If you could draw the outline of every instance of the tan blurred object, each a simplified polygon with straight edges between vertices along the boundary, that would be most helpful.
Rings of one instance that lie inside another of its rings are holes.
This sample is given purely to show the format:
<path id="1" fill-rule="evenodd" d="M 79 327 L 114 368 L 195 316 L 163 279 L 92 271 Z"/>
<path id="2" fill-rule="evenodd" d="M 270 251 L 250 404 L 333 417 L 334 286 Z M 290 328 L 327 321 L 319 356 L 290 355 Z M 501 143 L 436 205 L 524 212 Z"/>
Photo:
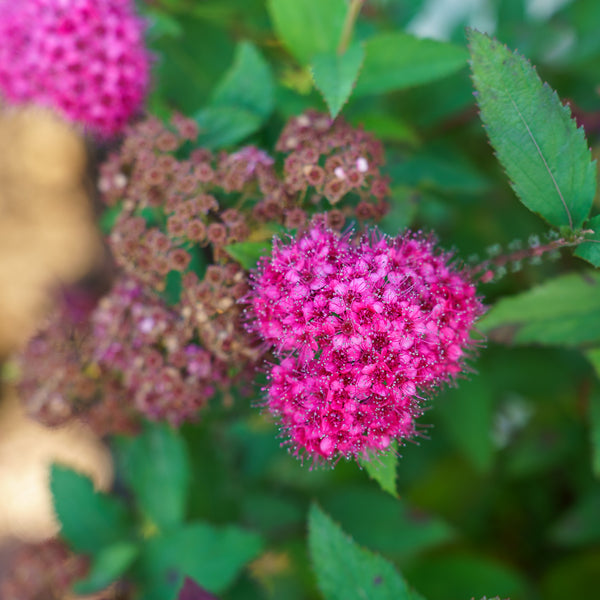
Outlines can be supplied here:
<path id="1" fill-rule="evenodd" d="M 62 428 L 52 429 L 41 426 L 25 416 L 14 391 L 9 388 L 0 408 L 0 542 L 3 538 L 14 537 L 31 542 L 40 541 L 57 534 L 58 526 L 53 512 L 49 485 L 49 467 L 52 462 L 59 462 L 91 476 L 99 489 L 108 489 L 112 479 L 112 465 L 109 450 L 82 425 L 76 423 Z"/>
<path id="2" fill-rule="evenodd" d="M 87 158 L 84 141 L 77 131 L 48 112 L 40 109 L 29 108 L 20 110 L 10 109 L 0 113 L 0 358 L 28 338 L 47 301 L 49 289 L 83 276 L 99 260 L 101 249 L 100 239 L 94 225 L 91 205 L 86 194 L 85 183 Z"/>

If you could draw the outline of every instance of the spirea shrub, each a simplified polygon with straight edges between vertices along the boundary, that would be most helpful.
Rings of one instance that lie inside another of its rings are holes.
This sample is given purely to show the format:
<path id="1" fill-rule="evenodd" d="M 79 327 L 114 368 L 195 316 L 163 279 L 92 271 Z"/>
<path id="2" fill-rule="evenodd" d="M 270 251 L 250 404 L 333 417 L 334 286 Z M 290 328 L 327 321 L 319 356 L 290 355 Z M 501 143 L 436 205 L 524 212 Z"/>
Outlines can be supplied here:
<path id="1" fill-rule="evenodd" d="M 136 14 L 133 0 L 21 0 L 17 2 L 2 0 L 0 7 L 0 91 L 8 105 L 33 104 L 48 107 L 58 112 L 65 118 L 104 138 L 120 133 L 131 118 L 141 111 L 149 85 L 150 73 L 150 55 L 144 43 L 144 23 Z"/>
<path id="2" fill-rule="evenodd" d="M 468 271 L 452 262 L 452 255 L 438 249 L 434 238 L 408 232 L 393 239 L 369 229 L 355 242 L 350 233 L 339 235 L 317 220 L 305 231 L 286 242 L 276 241 L 271 257 L 263 258 L 252 278 L 247 325 L 273 346 L 280 361 L 269 368 L 266 406 L 277 417 L 293 451 L 316 459 L 342 456 L 358 458 L 387 449 L 393 439 L 408 439 L 416 434 L 415 419 L 422 413 L 424 397 L 442 384 L 452 381 L 465 367 L 465 360 L 474 345 L 473 326 L 484 310 Z"/>

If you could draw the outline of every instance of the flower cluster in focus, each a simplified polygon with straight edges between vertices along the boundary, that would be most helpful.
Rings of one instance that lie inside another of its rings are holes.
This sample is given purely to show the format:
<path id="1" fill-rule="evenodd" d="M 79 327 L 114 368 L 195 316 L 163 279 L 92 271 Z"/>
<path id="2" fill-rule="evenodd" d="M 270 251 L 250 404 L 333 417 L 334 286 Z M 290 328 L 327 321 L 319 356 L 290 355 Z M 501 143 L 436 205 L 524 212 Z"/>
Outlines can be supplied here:
<path id="1" fill-rule="evenodd" d="M 127 122 L 141 109 L 149 85 L 150 71 L 150 56 L 145 47 L 143 22 L 135 13 L 134 0 L 69 0 L 20 0 L 16 2 L 2 0 L 0 7 L 0 91 L 9 104 L 31 103 L 52 108 L 69 120 L 80 124 L 103 137 L 110 137 L 122 131 Z"/>
<path id="2" fill-rule="evenodd" d="M 464 368 L 466 356 L 473 343 L 470 333 L 483 307 L 466 273 L 453 265 L 449 254 L 438 251 L 433 238 L 411 233 L 391 239 L 371 230 L 355 243 L 349 234 L 340 236 L 317 219 L 306 231 L 288 243 L 276 243 L 271 257 L 262 260 L 253 276 L 249 295 L 248 326 L 274 347 L 280 361 L 270 369 L 267 390 L 267 407 L 278 418 L 296 453 L 327 459 L 337 456 L 360 457 L 386 449 L 393 440 L 415 436 L 415 420 L 422 412 L 422 396 L 456 377 Z"/>

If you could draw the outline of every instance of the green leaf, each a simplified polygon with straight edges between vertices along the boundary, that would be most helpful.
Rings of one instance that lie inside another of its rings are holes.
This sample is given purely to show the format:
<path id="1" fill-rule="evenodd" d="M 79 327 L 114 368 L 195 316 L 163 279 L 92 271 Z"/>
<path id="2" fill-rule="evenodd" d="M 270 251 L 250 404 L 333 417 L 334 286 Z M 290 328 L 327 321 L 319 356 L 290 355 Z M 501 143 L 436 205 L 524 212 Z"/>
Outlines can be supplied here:
<path id="1" fill-rule="evenodd" d="M 394 440 L 391 445 L 390 449 L 384 453 L 367 459 L 360 459 L 360 464 L 365 469 L 369 476 L 377 482 L 383 490 L 397 498 L 396 482 L 398 458 L 398 443 Z"/>
<path id="2" fill-rule="evenodd" d="M 585 225 L 585 229 L 593 230 L 593 234 L 587 234 L 585 238 L 592 241 L 581 243 L 577 248 L 574 254 L 579 257 L 587 261 L 596 267 L 600 267 L 600 215 L 599 215 L 589 220 Z"/>
<path id="3" fill-rule="evenodd" d="M 493 394 L 494 388 L 492 382 L 486 377 L 484 372 L 471 380 L 462 382 L 458 388 L 446 390 L 442 398 L 438 400 L 436 407 L 441 417 L 443 425 L 454 444 L 458 447 L 477 470 L 482 473 L 488 472 L 492 466 L 494 455 L 494 446 L 492 438 L 493 414 Z"/>
<path id="4" fill-rule="evenodd" d="M 391 563 L 380 556 L 360 547 L 335 524 L 323 511 L 313 504 L 309 514 L 309 548 L 313 567 L 316 573 L 318 585 L 326 600 L 399 600 L 412 600 L 416 597 L 410 590 L 407 584 Z"/>
<path id="5" fill-rule="evenodd" d="M 484 34 L 471 30 L 469 34 L 473 77 L 482 118 L 492 145 L 511 182 L 513 189 L 523 204 L 553 225 L 577 228 L 587 219 L 596 190 L 596 169 L 582 129 L 578 129 L 567 106 L 562 105 L 557 95 L 548 85 L 543 83 L 527 60 Z"/>
<path id="6" fill-rule="evenodd" d="M 350 46 L 342 56 L 333 52 L 316 55 L 312 61 L 311 70 L 314 82 L 316 86 L 322 94 L 328 107 L 331 118 L 335 118 L 349 98 L 358 77 L 359 72 L 364 59 L 364 50 L 361 44 L 355 43 Z"/>
<path id="7" fill-rule="evenodd" d="M 262 241 L 246 241 L 228 245 L 224 247 L 224 250 L 245 269 L 249 270 L 255 267 L 258 261 L 262 256 L 266 256 L 270 254 L 272 250 L 272 240 L 264 240 Z"/>
<path id="8" fill-rule="evenodd" d="M 597 478 L 600 478 L 600 385 L 597 381 L 590 394 L 588 412 L 589 410 L 589 417 L 590 437 L 592 456 L 592 471 Z M 594 349 L 586 353 L 586 355 L 593 365 L 596 371 L 598 378 L 600 378 L 600 349 Z"/>
<path id="9" fill-rule="evenodd" d="M 139 549 L 137 545 L 130 543 L 120 543 L 102 549 L 95 557 L 92 563 L 90 572 L 85 579 L 78 581 L 74 586 L 74 591 L 78 594 L 85 595 L 94 593 L 104 589 L 123 575 L 132 564 L 139 553 Z"/>
<path id="10" fill-rule="evenodd" d="M 323 508 L 359 543 L 398 561 L 406 561 L 425 551 L 447 543 L 456 538 L 456 532 L 446 522 L 415 507 L 400 499 L 395 498 L 375 487 L 338 486 L 334 492 L 323 497 Z M 365 519 L 365 507 L 369 507 L 369 518 Z M 394 528 L 388 525 L 393 522 Z M 402 535 L 398 535 L 398 531 L 402 531 Z"/>
<path id="11" fill-rule="evenodd" d="M 152 94 L 155 105 L 169 106 L 189 115 L 194 114 L 209 98 L 214 86 L 231 63 L 234 48 L 229 32 L 224 28 L 187 14 L 176 20 L 182 32 L 178 37 L 164 36 L 150 44 L 157 57 L 153 80 L 156 84 Z"/>
<path id="12" fill-rule="evenodd" d="M 185 443 L 178 431 L 167 425 L 152 423 L 147 423 L 142 434 L 132 438 L 121 438 L 118 443 L 119 461 L 124 479 L 135 494 L 136 502 L 146 518 L 162 531 L 167 530 L 180 524 L 184 519 L 190 482 L 190 463 Z"/>
<path id="13" fill-rule="evenodd" d="M 123 206 L 123 202 L 119 202 L 115 205 L 110 207 L 103 211 L 99 219 L 99 226 L 101 231 L 104 235 L 108 235 L 112 230 L 118 218 L 121 213 Z"/>
<path id="14" fill-rule="evenodd" d="M 209 592 L 218 593 L 223 592 L 235 579 L 245 564 L 258 556 L 263 546 L 262 537 L 234 526 L 218 527 L 198 522 L 190 524 L 175 532 L 149 540 L 142 551 L 139 562 L 139 579 L 145 583 L 146 588 L 143 596 L 145 600 L 173 600 L 187 575 Z"/>
<path id="15" fill-rule="evenodd" d="M 362 125 L 364 129 L 372 133 L 382 141 L 387 141 L 398 142 L 412 146 L 418 144 L 419 140 L 418 135 L 413 126 L 406 121 L 394 115 L 387 114 L 380 112 L 375 112 L 371 111 L 351 116 L 353 125 Z"/>
<path id="16" fill-rule="evenodd" d="M 597 487 L 582 498 L 572 507 L 566 511 L 554 526 L 550 529 L 550 537 L 552 541 L 563 546 L 574 547 L 594 543 L 600 541 L 600 520 L 598 516 L 600 513 L 600 488 Z"/>
<path id="17" fill-rule="evenodd" d="M 378 225 L 381 230 L 390 235 L 395 237 L 411 225 L 416 215 L 420 196 L 419 192 L 412 187 L 402 186 L 394 186 L 391 190 L 391 197 L 390 208 Z"/>
<path id="18" fill-rule="evenodd" d="M 95 491 L 92 480 L 68 468 L 54 464 L 51 468 L 50 486 L 53 498 L 54 509 L 61 525 L 60 534 L 76 552 L 94 554 L 103 548 L 122 541 L 130 535 L 130 524 L 125 506 L 120 500 Z"/>
<path id="19" fill-rule="evenodd" d="M 273 24 L 278 36 L 293 56 L 302 64 L 309 64 L 315 55 L 321 53 L 332 53 L 336 50 L 343 30 L 346 13 L 348 8 L 346 0 L 268 0 L 267 6 Z"/>
<path id="20" fill-rule="evenodd" d="M 521 294 L 500 300 L 479 323 L 479 328 L 493 340 L 504 343 L 578 346 L 584 344 L 600 342 L 600 273 L 591 271 L 582 273 L 573 273 L 561 276 Z"/>
<path id="21" fill-rule="evenodd" d="M 471 555 L 453 551 L 446 555 L 428 557 L 405 569 L 407 576 L 426 597 L 456 599 L 483 598 L 492 594 L 497 595 L 501 598 L 528 598 L 533 597 L 528 593 L 527 583 L 519 573 L 509 566 L 481 555 Z"/>
<path id="22" fill-rule="evenodd" d="M 404 89 L 436 80 L 445 77 L 466 66 L 468 55 L 463 48 L 449 43 L 417 38 L 407 33 L 396 32 L 378 34 L 365 42 L 366 55 L 361 73 L 355 88 L 355 96 L 384 93 L 390 91 Z"/>
<path id="23" fill-rule="evenodd" d="M 198 140 L 198 145 L 211 149 L 216 149 L 236 144 L 261 128 L 263 121 L 259 115 L 241 108 L 226 106 L 220 107 L 210 106 L 196 113 L 194 117 L 200 128 L 200 134 Z"/>
<path id="24" fill-rule="evenodd" d="M 216 107 L 229 106 L 246 110 L 264 119 L 268 117 L 272 111 L 274 103 L 274 83 L 270 68 L 268 64 L 254 45 L 248 42 L 240 42 L 236 49 L 233 65 L 224 76 L 217 86 L 212 96 L 211 104 Z"/>

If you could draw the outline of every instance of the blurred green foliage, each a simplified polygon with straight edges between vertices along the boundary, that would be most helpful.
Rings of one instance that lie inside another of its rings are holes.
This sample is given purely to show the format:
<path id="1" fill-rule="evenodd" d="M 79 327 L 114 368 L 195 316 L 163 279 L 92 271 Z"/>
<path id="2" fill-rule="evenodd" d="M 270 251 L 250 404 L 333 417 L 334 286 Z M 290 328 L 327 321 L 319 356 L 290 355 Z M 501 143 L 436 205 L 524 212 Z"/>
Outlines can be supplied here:
<path id="1" fill-rule="evenodd" d="M 348 598 L 416 598 L 413 588 L 429 600 L 458 600 L 485 595 L 537 600 L 594 597 L 600 581 L 600 281 L 589 265 L 565 252 L 558 261 L 516 267 L 498 282 L 480 286 L 491 310 L 480 326 L 489 336 L 466 379 L 427 403 L 431 409 L 421 419 L 420 438 L 378 465 L 337 464 L 335 469 L 312 469 L 281 450 L 275 426 L 257 407 L 261 393 L 257 385 L 253 401 L 241 393 L 230 408 L 216 400 L 199 423 L 177 432 L 154 426 L 134 441 L 114 441 L 119 473 L 115 497 L 94 494 L 89 481 L 58 466 L 53 470 L 52 487 L 63 535 L 77 551 L 94 553 L 94 567 L 86 592 L 131 568 L 145 599 L 171 600 L 186 575 L 225 600 Z M 385 142 L 393 193 L 391 210 L 381 225 L 391 235 L 408 226 L 435 232 L 445 246 L 454 248 L 458 262 L 475 253 L 486 259 L 486 248 L 544 234 L 547 225 L 516 199 L 511 182 L 526 205 L 557 226 L 566 225 L 548 198 L 531 189 L 550 189 L 564 163 L 582 170 L 578 176 L 565 174 L 566 203 L 576 209 L 575 227 L 585 222 L 592 201 L 590 229 L 598 227 L 598 198 L 593 198 L 596 174 L 583 140 L 560 101 L 511 50 L 496 55 L 480 37 L 474 67 L 488 133 L 512 181 L 503 172 L 479 119 L 468 71 L 464 19 L 450 33 L 451 43 L 419 39 L 406 33 L 406 27 L 428 3 L 393 0 L 366 1 L 345 54 L 338 53 L 348 7 L 346 0 L 157 0 L 139 5 L 150 20 L 149 37 L 156 60 L 150 112 L 162 117 L 175 109 L 194 116 L 202 128 L 202 142 L 213 149 L 244 143 L 271 148 L 287 117 L 310 107 L 336 112 L 376 133 Z M 599 127 L 600 4 L 595 0 L 575 0 L 543 19 L 532 15 L 525 0 L 492 0 L 488 4 L 496 38 L 532 61 L 540 75 L 571 107 L 597 155 Z M 522 173 L 513 137 L 518 121 L 505 120 L 507 108 L 498 104 L 494 86 L 507 61 L 512 61 L 523 75 L 522 90 L 508 88 L 519 102 L 542 102 L 545 113 L 528 104 L 534 122 L 522 129 L 534 128 L 553 149 L 553 163 Z M 229 253 L 249 269 L 264 249 L 264 242 L 229 247 Z M 600 251 L 589 241 L 577 253 L 597 267 Z M 100 515 L 101 528 L 85 525 L 90 510 Z M 353 577 L 363 577 L 368 594 L 357 595 Z"/>

